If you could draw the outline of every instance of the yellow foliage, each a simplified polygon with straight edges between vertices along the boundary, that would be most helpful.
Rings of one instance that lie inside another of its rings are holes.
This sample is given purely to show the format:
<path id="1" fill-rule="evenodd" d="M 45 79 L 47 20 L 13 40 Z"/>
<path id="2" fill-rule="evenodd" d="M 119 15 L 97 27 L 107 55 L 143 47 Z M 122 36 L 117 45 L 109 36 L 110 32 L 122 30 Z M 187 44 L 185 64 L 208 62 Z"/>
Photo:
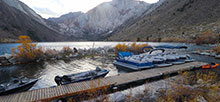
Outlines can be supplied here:
<path id="1" fill-rule="evenodd" d="M 124 51 L 136 53 L 143 53 L 142 48 L 150 45 L 146 44 L 136 44 L 136 42 L 132 43 L 131 45 L 121 44 L 117 44 L 115 47 L 116 53 L 121 52 L 119 51 Z"/>
<path id="2" fill-rule="evenodd" d="M 23 62 L 24 60 L 24 62 L 36 60 L 37 58 L 38 57 L 43 54 L 42 47 L 36 48 L 37 45 L 32 43 L 32 41 L 29 36 L 19 36 L 18 44 L 19 43 L 20 43 L 22 44 L 17 47 L 17 53 L 15 48 L 14 48 L 11 50 L 12 54 L 15 58 L 22 59 Z"/>
<path id="3" fill-rule="evenodd" d="M 115 47 L 116 51 L 128 51 L 128 45 L 124 44 L 117 44 Z"/>
<path id="4" fill-rule="evenodd" d="M 150 45 L 146 44 L 136 44 L 136 43 L 135 41 L 132 45 L 131 43 L 131 49 L 135 52 L 142 53 L 142 51 L 143 53 L 142 48 Z"/>
<path id="5" fill-rule="evenodd" d="M 203 72 L 193 73 L 184 72 L 183 74 L 182 72 L 182 77 L 178 79 L 177 77 L 174 82 L 174 83 L 171 84 L 171 89 L 163 90 L 159 93 L 161 94 L 157 100 L 159 102 L 181 102 L 196 102 L 197 98 L 202 96 L 203 97 L 208 101 L 212 102 L 217 101 L 215 102 L 220 101 L 220 97 L 219 90 L 220 82 L 217 81 L 218 76 L 216 72 L 212 72 L 204 73 Z M 196 85 L 194 86 L 191 85 Z"/>
<path id="6" fill-rule="evenodd" d="M 69 56 L 70 54 L 74 54 L 74 51 L 73 53 L 70 47 L 63 47 L 62 51 L 63 53 L 63 57 Z"/>
<path id="7" fill-rule="evenodd" d="M 72 52 L 70 47 L 63 47 L 62 51 L 64 52 L 71 53 Z"/>

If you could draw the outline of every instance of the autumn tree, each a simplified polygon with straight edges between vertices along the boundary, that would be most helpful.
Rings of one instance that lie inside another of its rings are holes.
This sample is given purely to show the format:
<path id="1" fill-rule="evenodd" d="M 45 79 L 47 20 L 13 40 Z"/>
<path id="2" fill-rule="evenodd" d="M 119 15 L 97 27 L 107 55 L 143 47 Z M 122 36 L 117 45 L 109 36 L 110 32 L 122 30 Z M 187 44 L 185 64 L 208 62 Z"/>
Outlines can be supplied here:
<path id="1" fill-rule="evenodd" d="M 27 62 L 34 61 L 38 59 L 43 55 L 42 48 L 42 47 L 37 48 L 37 46 L 36 48 L 37 44 L 33 44 L 32 41 L 29 36 L 19 36 L 18 44 L 19 43 L 20 43 L 22 44 L 17 47 L 18 48 L 13 48 L 11 52 L 12 52 L 12 54 L 14 57 L 15 58 L 19 61 L 22 62 Z"/>

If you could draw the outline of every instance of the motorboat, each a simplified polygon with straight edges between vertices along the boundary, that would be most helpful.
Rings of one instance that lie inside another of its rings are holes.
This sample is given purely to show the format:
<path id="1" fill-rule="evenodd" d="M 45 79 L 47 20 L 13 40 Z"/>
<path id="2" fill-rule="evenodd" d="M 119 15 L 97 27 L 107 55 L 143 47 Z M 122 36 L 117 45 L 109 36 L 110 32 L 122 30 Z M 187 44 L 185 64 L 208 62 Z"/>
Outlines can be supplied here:
<path id="1" fill-rule="evenodd" d="M 65 85 L 67 84 L 79 82 L 89 80 L 96 79 L 101 77 L 105 77 L 109 72 L 109 70 L 99 68 L 98 66 L 95 70 L 88 71 L 74 74 L 60 76 L 56 76 L 55 79 L 54 79 L 58 86 L 59 85 Z"/>

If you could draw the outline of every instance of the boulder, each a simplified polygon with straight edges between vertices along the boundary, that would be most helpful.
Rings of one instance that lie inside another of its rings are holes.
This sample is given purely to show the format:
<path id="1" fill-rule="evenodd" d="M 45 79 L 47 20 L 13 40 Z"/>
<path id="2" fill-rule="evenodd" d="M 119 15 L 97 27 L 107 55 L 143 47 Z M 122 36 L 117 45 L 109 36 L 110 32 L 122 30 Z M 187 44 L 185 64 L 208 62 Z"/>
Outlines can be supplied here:
<path id="1" fill-rule="evenodd" d="M 125 98 L 126 98 L 125 95 L 120 92 L 118 92 L 114 94 L 113 97 L 113 102 L 124 102 Z"/>
<path id="2" fill-rule="evenodd" d="M 205 99 L 203 96 L 200 96 L 197 98 L 197 102 L 209 102 L 206 100 Z"/>
<path id="3" fill-rule="evenodd" d="M 197 84 L 204 85 L 204 81 L 202 79 L 198 79 L 200 80 L 197 80 Z"/>

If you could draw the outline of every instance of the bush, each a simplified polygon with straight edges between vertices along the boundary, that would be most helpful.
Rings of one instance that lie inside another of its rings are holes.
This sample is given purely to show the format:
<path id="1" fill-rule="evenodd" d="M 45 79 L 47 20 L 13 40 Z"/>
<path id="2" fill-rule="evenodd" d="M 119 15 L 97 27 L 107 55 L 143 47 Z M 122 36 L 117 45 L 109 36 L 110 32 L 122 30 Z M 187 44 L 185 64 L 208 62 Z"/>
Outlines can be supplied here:
<path id="1" fill-rule="evenodd" d="M 195 42 L 197 45 L 204 44 L 213 44 L 218 42 L 218 36 L 211 33 L 213 32 L 209 30 L 205 32 L 196 38 Z"/>
<path id="2" fill-rule="evenodd" d="M 215 48 L 212 49 L 217 53 L 215 54 L 220 54 L 220 46 L 216 46 Z"/>
<path id="3" fill-rule="evenodd" d="M 136 42 L 135 42 L 130 45 L 122 44 L 118 44 L 115 46 L 116 54 L 119 52 L 123 51 L 124 53 L 125 51 L 128 52 L 139 53 L 143 53 L 142 48 L 150 45 L 146 44 L 136 44 Z"/>
<path id="4" fill-rule="evenodd" d="M 35 61 L 40 58 L 43 54 L 42 47 L 36 48 L 36 44 L 33 44 L 32 41 L 29 36 L 19 36 L 18 44 L 19 43 L 21 43 L 21 45 L 16 48 L 18 49 L 14 48 L 11 51 L 13 57 L 20 62 L 30 62 Z"/>
<path id="5" fill-rule="evenodd" d="M 116 52 L 124 51 L 128 51 L 128 45 L 124 44 L 117 44 L 115 47 Z"/>
<path id="6" fill-rule="evenodd" d="M 159 97 L 157 100 L 160 102 L 197 102 L 197 99 L 201 97 L 203 97 L 206 101 L 211 102 L 220 101 L 219 87 L 220 85 L 219 81 L 217 80 L 218 76 L 216 72 L 212 72 L 204 73 L 206 72 L 190 73 L 184 72 L 183 74 L 182 72 L 182 77 L 178 78 L 176 78 L 174 82 L 171 84 L 171 88 L 169 89 L 163 89 L 159 91 Z"/>
<path id="7" fill-rule="evenodd" d="M 53 50 L 51 49 L 47 49 L 44 54 L 46 57 L 46 59 L 55 58 L 57 57 L 58 53 L 59 52 L 54 49 Z"/>
<path id="8" fill-rule="evenodd" d="M 131 47 L 130 51 L 136 53 L 143 53 L 142 48 L 145 47 L 150 46 L 147 44 L 136 44 L 136 42 L 132 44 L 131 43 Z"/>

